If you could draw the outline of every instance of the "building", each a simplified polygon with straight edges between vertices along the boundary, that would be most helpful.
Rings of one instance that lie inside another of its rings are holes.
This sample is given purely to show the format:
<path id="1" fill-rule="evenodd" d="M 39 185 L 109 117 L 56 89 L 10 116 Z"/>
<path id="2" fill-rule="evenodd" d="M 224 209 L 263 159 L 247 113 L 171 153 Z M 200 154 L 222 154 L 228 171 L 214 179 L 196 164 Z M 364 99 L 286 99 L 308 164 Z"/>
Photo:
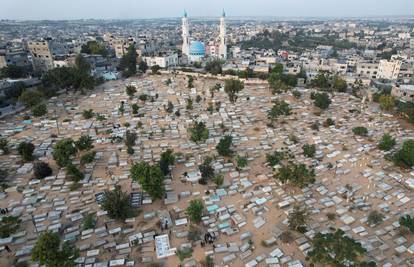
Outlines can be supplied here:
<path id="1" fill-rule="evenodd" d="M 32 61 L 34 70 L 40 72 L 44 72 L 54 68 L 54 65 L 52 53 L 49 46 L 49 42 L 46 40 L 42 40 L 38 41 L 29 41 L 28 44 L 28 48 L 30 53 L 32 57 Z"/>
<path id="2" fill-rule="evenodd" d="M 372 61 L 365 61 L 363 62 L 358 62 L 356 65 L 356 72 L 358 76 L 359 77 L 364 78 L 377 79 L 378 73 L 378 66 L 379 66 L 378 62 Z"/>
<path id="3" fill-rule="evenodd" d="M 398 60 L 389 61 L 387 60 L 380 60 L 378 68 L 378 78 L 383 79 L 392 80 L 396 80 L 398 79 L 401 66 L 402 62 Z"/>
<path id="4" fill-rule="evenodd" d="M 226 32 L 225 13 L 224 10 L 220 19 L 219 34 L 218 43 L 209 43 L 207 47 L 207 52 L 205 46 L 203 42 L 195 40 L 191 40 L 191 37 L 189 31 L 189 21 L 187 16 L 187 12 L 184 12 L 184 16 L 182 18 L 182 55 L 188 58 L 189 63 L 194 62 L 199 62 L 207 55 L 217 58 L 225 60 L 227 59 L 227 47 Z"/>
<path id="5" fill-rule="evenodd" d="M 397 85 L 392 88 L 391 93 L 392 95 L 401 100 L 407 101 L 411 102 L 414 101 L 414 85 Z"/>
<path id="6" fill-rule="evenodd" d="M 178 65 L 178 57 L 177 53 L 166 53 L 164 54 L 160 54 L 156 56 L 145 56 L 141 59 L 150 67 L 157 65 L 162 68 L 165 68 L 174 67 Z"/>

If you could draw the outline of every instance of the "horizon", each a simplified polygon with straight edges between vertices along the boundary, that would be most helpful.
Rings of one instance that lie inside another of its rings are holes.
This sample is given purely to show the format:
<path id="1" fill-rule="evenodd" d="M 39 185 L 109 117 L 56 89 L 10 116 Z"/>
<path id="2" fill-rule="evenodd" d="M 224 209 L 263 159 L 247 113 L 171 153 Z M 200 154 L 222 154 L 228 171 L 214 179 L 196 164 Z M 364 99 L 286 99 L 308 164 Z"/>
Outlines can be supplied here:
<path id="1" fill-rule="evenodd" d="M 247 0 L 228 0 L 224 2 L 220 0 L 210 0 L 207 7 L 204 2 L 197 0 L 176 0 L 180 3 L 163 0 L 156 0 L 142 3 L 132 0 L 90 0 L 86 1 L 80 0 L 65 1 L 45 0 L 30 1 L 26 0 L 3 0 L 2 7 L 0 11 L 0 20 L 40 21 L 45 20 L 120 20 L 143 19 L 161 19 L 178 18 L 182 16 L 184 10 L 188 11 L 189 17 L 199 18 L 212 17 L 219 17 L 224 8 L 229 18 L 236 17 L 300 18 L 355 18 L 390 17 L 407 17 L 414 16 L 414 2 L 409 0 L 395 0 L 391 2 L 387 0 L 350 0 L 346 1 L 338 0 L 293 0 L 289 1 L 273 0 L 257 0 L 253 3 Z"/>

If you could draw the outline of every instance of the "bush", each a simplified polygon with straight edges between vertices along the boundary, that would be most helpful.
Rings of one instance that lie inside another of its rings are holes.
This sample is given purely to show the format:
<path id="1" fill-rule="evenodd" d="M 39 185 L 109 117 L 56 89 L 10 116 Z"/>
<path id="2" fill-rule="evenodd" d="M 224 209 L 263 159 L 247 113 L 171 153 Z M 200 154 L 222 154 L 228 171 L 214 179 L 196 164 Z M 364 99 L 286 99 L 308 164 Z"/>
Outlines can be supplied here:
<path id="1" fill-rule="evenodd" d="M 84 178 L 84 174 L 74 165 L 71 163 L 69 163 L 66 167 L 66 174 L 69 179 L 75 182 L 78 182 Z"/>
<path id="2" fill-rule="evenodd" d="M 385 151 L 389 151 L 390 150 L 395 146 L 396 142 L 394 138 L 392 138 L 392 136 L 388 134 L 384 134 L 381 139 L 380 143 L 378 144 L 378 148 L 381 150 Z"/>
<path id="3" fill-rule="evenodd" d="M 82 135 L 79 139 L 79 140 L 75 142 L 75 144 L 78 150 L 82 151 L 83 150 L 89 150 L 93 148 L 95 146 L 91 145 L 93 144 L 93 142 L 92 138 L 88 135 Z"/>
<path id="4" fill-rule="evenodd" d="M 216 149 L 219 155 L 227 157 L 231 156 L 233 153 L 233 151 L 231 149 L 232 141 L 232 137 L 229 135 L 227 135 L 220 139 L 220 140 L 217 146 L 216 145 Z"/>
<path id="5" fill-rule="evenodd" d="M 8 154 L 9 152 L 8 142 L 7 139 L 3 138 L 0 138 L 0 150 L 2 150 L 4 154 Z"/>
<path id="6" fill-rule="evenodd" d="M 21 221 L 18 217 L 10 216 L 5 216 L 1 218 L 0 227 L 0 238 L 7 238 L 16 233 L 20 226 Z"/>
<path id="7" fill-rule="evenodd" d="M 86 230 L 94 228 L 96 224 L 96 217 L 94 213 L 89 213 L 88 216 L 87 214 L 83 220 L 83 230 Z"/>
<path id="8" fill-rule="evenodd" d="M 39 104 L 35 106 L 33 106 L 31 111 L 32 111 L 33 116 L 38 117 L 39 117 L 43 116 L 47 114 L 47 108 L 45 104 Z"/>
<path id="9" fill-rule="evenodd" d="M 51 168 L 48 163 L 42 162 L 35 162 L 34 165 L 33 170 L 34 168 L 34 175 L 36 179 L 42 179 L 46 177 L 51 176 L 53 172 Z"/>
<path id="10" fill-rule="evenodd" d="M 399 151 L 394 154 L 393 159 L 394 163 L 399 166 L 404 167 L 410 167 L 414 166 L 414 140 L 408 140 L 404 142 L 402 147 Z"/>
<path id="11" fill-rule="evenodd" d="M 81 156 L 80 161 L 80 162 L 82 165 L 92 163 L 95 157 L 96 153 L 95 151 L 92 151 L 88 152 Z"/>
<path id="12" fill-rule="evenodd" d="M 331 101 L 327 93 L 316 93 L 313 95 L 314 99 L 314 105 L 322 109 L 327 109 L 331 103 Z"/>
<path id="13" fill-rule="evenodd" d="M 103 210 L 107 211 L 110 218 L 115 219 L 119 221 L 123 221 L 133 215 L 130 201 L 130 197 L 128 193 L 121 191 L 121 188 L 118 184 L 113 191 L 106 190 L 104 191 L 103 200 L 101 204 Z"/>
<path id="14" fill-rule="evenodd" d="M 380 224 L 383 220 L 384 219 L 384 215 L 381 213 L 375 210 L 369 213 L 367 220 L 368 224 L 372 225 L 376 225 Z"/>
<path id="15" fill-rule="evenodd" d="M 209 130 L 208 130 L 203 122 L 194 122 L 192 127 L 189 128 L 188 131 L 190 135 L 190 139 L 194 142 L 198 143 L 199 142 L 203 142 L 208 139 L 209 135 Z"/>
<path id="16" fill-rule="evenodd" d="M 23 142 L 19 144 L 17 149 L 24 162 L 32 161 L 33 159 L 33 152 L 35 148 L 35 147 L 32 143 L 28 142 Z"/>
<path id="17" fill-rule="evenodd" d="M 357 126 L 359 127 L 354 127 L 352 130 L 355 135 L 363 136 L 367 136 L 368 135 L 368 131 L 367 128 L 366 128 L 362 126 Z"/>
<path id="18" fill-rule="evenodd" d="M 72 139 L 68 138 L 70 139 L 65 139 L 61 140 L 57 143 L 54 145 L 52 154 L 54 159 L 59 166 L 63 167 L 70 163 L 70 158 L 71 156 L 76 154 L 77 150 L 77 149 Z"/>
<path id="19" fill-rule="evenodd" d="M 303 152 L 306 157 L 312 158 L 314 157 L 316 152 L 316 148 L 314 144 L 310 145 L 309 144 L 305 144 L 303 147 Z"/>
<path id="20" fill-rule="evenodd" d="M 83 118 L 86 119 L 91 119 L 94 115 L 94 113 L 92 109 L 87 109 L 89 110 L 84 110 L 82 114 Z"/>
<path id="21" fill-rule="evenodd" d="M 197 223 L 201 222 L 201 217 L 202 219 L 204 207 L 202 201 L 199 199 L 194 199 L 196 200 L 191 200 L 189 205 L 186 210 L 186 212 L 192 222 Z"/>

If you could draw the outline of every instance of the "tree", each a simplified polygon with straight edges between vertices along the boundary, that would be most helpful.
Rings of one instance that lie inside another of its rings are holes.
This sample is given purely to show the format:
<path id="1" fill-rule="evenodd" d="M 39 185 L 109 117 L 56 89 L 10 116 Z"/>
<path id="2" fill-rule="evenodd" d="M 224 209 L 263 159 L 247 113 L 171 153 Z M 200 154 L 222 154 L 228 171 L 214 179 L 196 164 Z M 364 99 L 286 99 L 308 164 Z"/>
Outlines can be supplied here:
<path id="1" fill-rule="evenodd" d="M 139 182 L 143 189 L 154 199 L 160 199 L 164 197 L 165 190 L 164 185 L 164 175 L 162 171 L 158 165 L 150 165 L 146 162 L 141 162 L 133 165 L 130 170 L 131 176 L 133 180 Z"/>
<path id="2" fill-rule="evenodd" d="M 83 118 L 86 119 L 91 119 L 94 115 L 93 109 L 87 109 L 89 110 L 84 110 L 82 114 Z"/>
<path id="3" fill-rule="evenodd" d="M 238 155 L 237 154 L 236 161 L 237 168 L 243 169 L 244 168 L 248 165 L 248 162 L 247 157 Z"/>
<path id="4" fill-rule="evenodd" d="M 302 95 L 302 93 L 297 90 L 293 90 L 295 91 L 292 91 L 292 94 L 295 98 L 300 99 Z"/>
<path id="5" fill-rule="evenodd" d="M 32 260 L 48 267 L 54 267 L 58 266 L 67 267 L 75 265 L 74 260 L 79 257 L 79 250 L 69 243 L 65 241 L 62 245 L 58 234 L 50 232 L 41 233 L 36 243 L 31 252 L 32 256 Z"/>
<path id="6" fill-rule="evenodd" d="M 12 216 L 4 216 L 1 218 L 0 225 L 0 238 L 7 238 L 17 232 L 17 231 L 20 227 L 21 221 L 18 217 Z"/>
<path id="7" fill-rule="evenodd" d="M 367 219 L 368 224 L 372 225 L 376 225 L 380 224 L 383 220 L 384 219 L 384 215 L 376 210 L 374 210 L 370 212 Z"/>
<path id="8" fill-rule="evenodd" d="M 59 166 L 63 167 L 70 163 L 70 157 L 76 154 L 77 153 L 77 149 L 72 139 L 68 138 L 69 139 L 64 139 L 59 141 L 54 145 L 52 154 L 54 159 Z"/>
<path id="9" fill-rule="evenodd" d="M 217 188 L 221 187 L 223 185 L 224 181 L 224 176 L 220 174 L 218 174 L 213 177 L 213 181 L 216 185 Z"/>
<path id="10" fill-rule="evenodd" d="M 225 85 L 224 90 L 227 94 L 231 103 L 235 103 L 238 97 L 237 95 L 244 87 L 244 83 L 241 81 L 237 79 L 228 79 L 225 81 Z"/>
<path id="11" fill-rule="evenodd" d="M 33 116 L 38 117 L 39 117 L 43 116 L 47 114 L 47 108 L 45 104 L 39 104 L 34 106 L 33 106 L 31 110 L 33 115 Z"/>
<path id="12" fill-rule="evenodd" d="M 71 163 L 70 163 L 66 165 L 66 174 L 68 178 L 76 183 L 83 179 L 84 178 L 84 174 L 74 165 Z"/>
<path id="13" fill-rule="evenodd" d="M 162 153 L 161 154 L 161 158 L 159 164 L 160 168 L 164 174 L 165 175 L 166 175 L 170 173 L 169 166 L 174 165 L 175 161 L 175 158 L 174 153 L 172 149 L 168 149 Z"/>
<path id="14" fill-rule="evenodd" d="M 361 245 L 353 239 L 345 235 L 344 231 L 338 229 L 333 233 L 317 233 L 311 242 L 312 244 L 312 248 L 307 255 L 307 260 L 311 262 L 311 264 L 319 264 L 322 266 L 371 266 L 376 266 L 375 263 L 368 263 L 363 261 L 363 257 L 366 251 Z"/>
<path id="15" fill-rule="evenodd" d="M 174 106 L 172 102 L 170 101 L 168 101 L 167 105 L 166 112 L 171 113 L 174 111 Z"/>
<path id="16" fill-rule="evenodd" d="M 309 158 L 313 158 L 314 157 L 316 152 L 316 148 L 314 144 L 310 145 L 309 144 L 305 144 L 302 148 L 303 148 L 303 152 L 305 156 Z"/>
<path id="17" fill-rule="evenodd" d="M 88 152 L 81 156 L 80 161 L 80 162 L 82 165 L 92 163 L 95 157 L 96 153 L 95 151 L 92 151 Z"/>
<path id="18" fill-rule="evenodd" d="M 414 166 L 414 140 L 410 139 L 411 140 L 406 140 L 403 144 L 402 148 L 394 154 L 393 159 L 395 164 L 402 167 L 409 167 L 407 168 Z"/>
<path id="19" fill-rule="evenodd" d="M 289 182 L 296 186 L 302 188 L 310 184 L 315 182 L 315 174 L 314 169 L 308 169 L 305 164 L 295 164 L 292 162 L 287 163 L 281 166 L 281 167 L 273 177 L 283 183 Z"/>
<path id="20" fill-rule="evenodd" d="M 199 103 L 201 102 L 202 98 L 200 95 L 197 95 L 196 98 L 196 102 Z"/>
<path id="21" fill-rule="evenodd" d="M 207 184 L 207 183 L 210 179 L 214 177 L 214 169 L 212 166 L 212 160 L 214 160 L 210 157 L 205 157 L 202 164 L 198 166 L 199 169 L 201 174 L 201 178 L 200 183 L 203 184 Z"/>
<path id="22" fill-rule="evenodd" d="M 271 154 L 267 154 L 266 157 L 266 161 L 269 165 L 273 167 L 274 166 L 278 165 L 282 160 L 286 158 L 286 153 L 282 151 L 276 151 Z"/>
<path id="23" fill-rule="evenodd" d="M 391 150 L 395 145 L 396 143 L 395 139 L 389 134 L 384 134 L 381 139 L 379 145 L 378 143 L 378 147 L 380 150 L 387 151 Z"/>
<path id="24" fill-rule="evenodd" d="M 132 216 L 132 211 L 130 197 L 128 193 L 122 191 L 120 186 L 116 185 L 113 191 L 105 190 L 103 195 L 102 204 L 101 202 L 102 209 L 108 212 L 108 216 L 113 219 L 120 221 L 123 221 L 131 216 Z"/>
<path id="25" fill-rule="evenodd" d="M 26 108 L 30 108 L 33 107 L 42 101 L 42 93 L 36 90 L 27 90 L 23 91 L 19 98 L 19 101 L 23 103 L 26 107 Z"/>
<path id="26" fill-rule="evenodd" d="M 136 69 L 137 61 L 136 59 L 137 55 L 136 50 L 133 44 L 131 44 L 128 48 L 127 52 L 121 59 L 119 68 L 120 68 L 123 74 L 123 76 L 128 77 L 132 76 L 136 74 Z"/>
<path id="27" fill-rule="evenodd" d="M 83 230 L 93 229 L 96 225 L 96 217 L 95 213 L 88 213 L 83 220 L 82 225 Z"/>
<path id="28" fill-rule="evenodd" d="M 289 104 L 284 101 L 277 100 L 272 103 L 274 103 L 273 106 L 267 115 L 268 119 L 270 120 L 272 124 L 281 116 L 287 116 L 291 114 L 291 109 L 289 105 Z"/>
<path id="29" fill-rule="evenodd" d="M 197 223 L 201 222 L 201 217 L 202 219 L 204 207 L 202 201 L 199 199 L 194 199 L 196 200 L 191 200 L 189 205 L 186 210 L 186 212 L 190 219 L 193 223 Z"/>
<path id="30" fill-rule="evenodd" d="M 144 73 L 146 73 L 147 69 L 148 71 L 148 66 L 146 62 L 142 60 L 141 61 L 139 64 L 139 70 L 143 72 Z"/>
<path id="31" fill-rule="evenodd" d="M 51 167 L 50 167 L 48 163 L 44 162 L 35 162 L 33 167 L 35 179 L 42 179 L 46 177 L 51 176 L 53 172 Z"/>
<path id="32" fill-rule="evenodd" d="M 16 65 L 8 65 L 0 69 L 0 78 L 2 77 L 14 79 L 17 79 L 26 77 L 26 74 L 23 67 L 20 67 Z"/>
<path id="33" fill-rule="evenodd" d="M 298 205 L 295 205 L 292 211 L 289 213 L 288 218 L 288 223 L 289 229 L 297 231 L 301 233 L 305 233 L 307 229 L 307 225 L 309 218 L 309 213 L 307 208 L 306 207 L 302 207 Z"/>
<path id="34" fill-rule="evenodd" d="M 81 151 L 85 150 L 89 150 L 93 148 L 93 142 L 92 138 L 88 135 L 82 135 L 79 139 L 79 140 L 75 142 L 76 148 Z"/>
<path id="35" fill-rule="evenodd" d="M 140 100 L 144 102 L 147 101 L 148 97 L 149 96 L 145 94 L 141 94 L 139 97 L 139 101 Z"/>
<path id="36" fill-rule="evenodd" d="M 125 90 L 130 99 L 132 99 L 135 93 L 136 93 L 136 89 L 135 86 L 129 85 L 127 86 L 126 86 Z"/>
<path id="37" fill-rule="evenodd" d="M 359 127 L 354 127 L 352 130 L 355 135 L 363 136 L 367 136 L 368 135 L 368 131 L 367 128 L 366 128 L 362 126 L 357 126 Z"/>
<path id="38" fill-rule="evenodd" d="M 188 81 L 187 87 L 190 89 L 194 87 L 193 83 L 194 79 L 193 76 L 189 75 L 187 75 Z"/>
<path id="39" fill-rule="evenodd" d="M 0 150 L 2 150 L 4 154 L 8 154 L 9 153 L 8 140 L 4 138 L 0 138 Z"/>
<path id="40" fill-rule="evenodd" d="M 414 218 L 409 215 L 403 215 L 405 216 L 401 216 L 399 220 L 400 226 L 407 228 L 411 233 L 414 233 Z"/>
<path id="41" fill-rule="evenodd" d="M 321 72 L 312 80 L 311 84 L 313 87 L 317 87 L 323 89 L 327 89 L 330 87 L 329 82 L 329 75 L 325 73 Z"/>
<path id="42" fill-rule="evenodd" d="M 19 144 L 17 149 L 19 154 L 25 162 L 32 161 L 33 159 L 33 152 L 35 148 L 35 147 L 32 143 L 28 142 L 22 142 Z"/>
<path id="43" fill-rule="evenodd" d="M 186 109 L 188 110 L 192 110 L 193 108 L 193 100 L 190 98 L 187 99 Z"/>
<path id="44" fill-rule="evenodd" d="M 25 87 L 26 87 L 24 83 L 20 81 L 12 84 L 12 86 L 8 89 L 4 91 L 4 94 L 7 100 L 8 99 L 17 100 L 24 91 Z"/>
<path id="45" fill-rule="evenodd" d="M 208 139 L 209 135 L 209 130 L 208 130 L 203 122 L 194 122 L 192 127 L 189 128 L 188 131 L 189 132 L 191 141 L 198 143 L 199 142 L 203 142 Z"/>
<path id="46" fill-rule="evenodd" d="M 132 103 L 131 109 L 132 107 L 132 112 L 134 115 L 138 114 L 139 108 L 140 108 L 138 104 L 134 103 L 133 105 Z"/>
<path id="47" fill-rule="evenodd" d="M 346 92 L 347 88 L 347 84 L 345 80 L 337 76 L 334 79 L 333 88 L 339 92 Z"/>
<path id="48" fill-rule="evenodd" d="M 212 61 L 208 61 L 205 66 L 205 70 L 210 73 L 214 75 L 217 75 L 222 73 L 222 62 L 219 60 L 210 60 Z"/>
<path id="49" fill-rule="evenodd" d="M 219 155 L 227 157 L 231 156 L 233 153 L 232 149 L 231 151 L 232 140 L 233 140 L 232 136 L 228 135 L 227 135 L 220 139 L 220 140 L 217 146 L 216 145 L 216 149 Z"/>
<path id="50" fill-rule="evenodd" d="M 331 101 L 327 93 L 318 93 L 314 94 L 314 105 L 322 109 L 327 109 L 331 103 Z"/>
<path id="51" fill-rule="evenodd" d="M 379 98 L 379 103 L 382 110 L 388 111 L 392 111 L 395 105 L 395 100 L 394 96 L 390 95 L 381 95 Z"/>
<path id="52" fill-rule="evenodd" d="M 104 57 L 108 56 L 108 52 L 103 44 L 101 44 L 94 40 L 91 41 L 89 41 L 85 44 L 81 46 L 81 53 L 89 54 L 94 55 L 100 55 Z"/>
<path id="53" fill-rule="evenodd" d="M 80 73 L 85 74 L 89 74 L 90 72 L 91 67 L 89 62 L 80 54 L 78 54 L 75 59 L 75 65 L 77 69 L 78 69 Z"/>
<path id="54" fill-rule="evenodd" d="M 162 68 L 158 65 L 155 65 L 151 67 L 152 74 L 158 74 L 160 69 Z"/>

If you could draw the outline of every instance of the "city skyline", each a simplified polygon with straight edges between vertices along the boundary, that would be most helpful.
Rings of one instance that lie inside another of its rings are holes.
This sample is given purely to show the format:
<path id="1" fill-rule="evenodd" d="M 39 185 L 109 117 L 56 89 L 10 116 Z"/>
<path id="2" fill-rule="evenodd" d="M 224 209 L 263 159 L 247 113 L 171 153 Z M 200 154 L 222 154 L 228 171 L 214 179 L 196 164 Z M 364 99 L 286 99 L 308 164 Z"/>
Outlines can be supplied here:
<path id="1" fill-rule="evenodd" d="M 3 0 L 2 7 L 0 11 L 0 19 L 35 20 L 98 19 L 135 19 L 180 17 L 185 9 L 191 17 L 201 17 L 219 16 L 224 8 L 230 17 L 246 16 L 253 17 L 365 17 L 388 16 L 409 16 L 414 15 L 414 2 L 407 0 L 388 1 L 384 0 L 373 0 L 359 1 L 355 0 L 345 1 L 313 0 L 309 1 L 303 0 L 284 1 L 276 0 L 258 0 L 254 2 L 229 0 L 224 3 L 218 0 L 209 1 L 208 7 L 203 1 L 180 0 L 178 4 L 163 0 L 155 0 L 143 3 L 130 0 L 121 0 L 117 1 L 107 0 L 91 0 L 87 1 L 75 0 L 69 2 L 63 1 L 41 0 L 37 1 L 19 0 Z"/>

